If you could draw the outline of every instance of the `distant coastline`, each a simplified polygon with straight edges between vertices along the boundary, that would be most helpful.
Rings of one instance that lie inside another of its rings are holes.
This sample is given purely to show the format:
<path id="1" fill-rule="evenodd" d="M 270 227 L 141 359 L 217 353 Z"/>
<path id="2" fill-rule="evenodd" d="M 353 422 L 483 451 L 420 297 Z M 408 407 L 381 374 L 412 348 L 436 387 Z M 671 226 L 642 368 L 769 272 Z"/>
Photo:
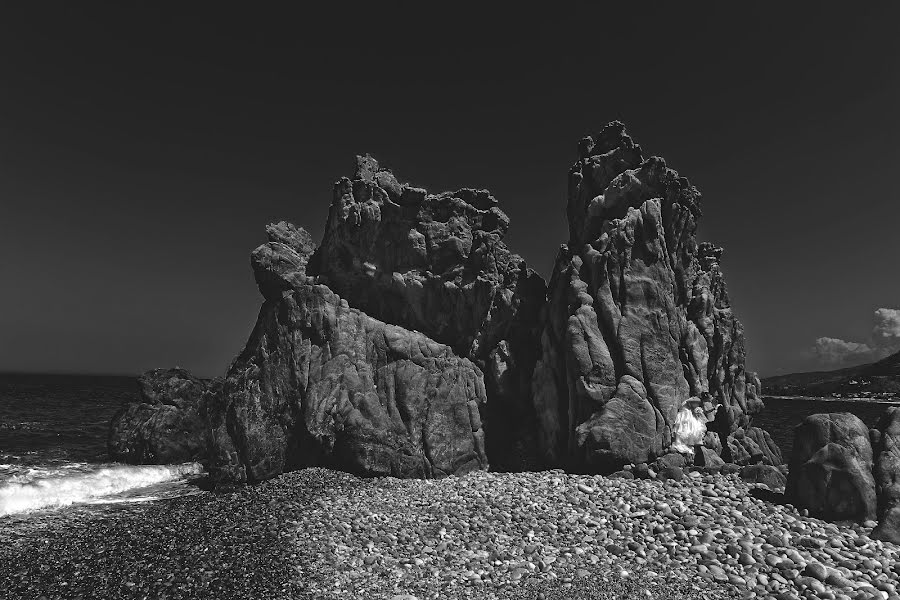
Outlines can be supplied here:
<path id="1" fill-rule="evenodd" d="M 900 353 L 896 353 L 877 362 L 830 371 L 807 372 L 773 376 L 762 379 L 762 395 L 777 398 L 801 398 L 855 402 L 874 402 L 888 404 L 900 403 Z"/>
<path id="2" fill-rule="evenodd" d="M 896 397 L 886 397 L 888 398 L 876 397 L 858 396 L 854 397 L 828 396 L 792 395 L 762 394 L 763 399 L 791 400 L 814 401 L 839 402 L 860 402 L 896 405 L 900 405 L 900 398 Z"/>

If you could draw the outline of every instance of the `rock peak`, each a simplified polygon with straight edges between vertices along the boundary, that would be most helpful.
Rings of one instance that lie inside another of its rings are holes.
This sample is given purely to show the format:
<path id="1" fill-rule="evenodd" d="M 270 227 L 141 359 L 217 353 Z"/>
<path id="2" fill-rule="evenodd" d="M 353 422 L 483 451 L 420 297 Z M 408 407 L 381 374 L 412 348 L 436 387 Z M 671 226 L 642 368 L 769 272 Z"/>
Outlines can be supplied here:
<path id="1" fill-rule="evenodd" d="M 711 451 L 737 463 L 762 456 L 770 441 L 764 432 L 750 426 L 752 415 L 761 409 L 756 375 L 745 370 L 743 329 L 728 305 L 721 269 L 707 273 L 722 251 L 710 244 L 698 249 L 696 230 L 700 215 L 700 192 L 656 155 L 645 159 L 641 149 L 628 134 L 623 123 L 615 121 L 578 143 L 578 158 L 570 170 L 567 210 L 570 236 L 568 247 L 560 252 L 551 281 L 542 337 L 542 356 L 534 370 L 533 397 L 540 424 L 539 443 L 547 463 L 599 471 L 629 463 L 649 462 L 670 452 L 676 418 L 690 398 L 703 398 L 702 416 L 709 421 L 701 463 Z M 778 454 L 770 451 L 765 460 L 779 462 Z"/>
<path id="2" fill-rule="evenodd" d="M 354 178 L 366 181 L 373 182 L 375 175 L 381 170 L 378 162 L 374 157 L 367 153 L 364 155 L 356 155 L 356 166 Z"/>
<path id="3" fill-rule="evenodd" d="M 715 266 L 720 265 L 721 257 L 725 249 L 705 240 L 699 244 L 698 250 L 698 254 L 697 254 L 700 266 L 705 271 L 709 271 Z"/>
<path id="4" fill-rule="evenodd" d="M 578 150 L 580 159 L 586 159 L 590 157 L 607 153 L 617 148 L 626 148 L 635 150 L 639 156 L 641 151 L 640 146 L 634 143 L 627 131 L 625 124 L 617 120 L 608 123 L 598 133 L 582 138 L 579 143 Z"/>
<path id="5" fill-rule="evenodd" d="M 289 247 L 302 256 L 308 256 L 314 252 L 316 245 L 310 233 L 302 227 L 298 227 L 293 224 L 286 221 L 280 221 L 280 222 L 268 224 L 265 229 L 268 238 L 270 242 L 275 242 L 284 244 Z"/>

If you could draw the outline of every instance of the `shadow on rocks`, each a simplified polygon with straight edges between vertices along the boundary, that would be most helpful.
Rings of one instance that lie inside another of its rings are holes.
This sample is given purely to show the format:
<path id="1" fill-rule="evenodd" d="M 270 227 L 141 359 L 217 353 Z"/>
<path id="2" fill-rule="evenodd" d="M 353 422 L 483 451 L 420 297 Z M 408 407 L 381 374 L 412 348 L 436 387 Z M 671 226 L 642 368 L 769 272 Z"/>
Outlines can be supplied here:
<path id="1" fill-rule="evenodd" d="M 759 487 L 750 489 L 750 495 L 755 498 L 768 502 L 783 505 L 789 504 L 787 501 L 784 493 L 773 491 L 765 487 Z"/>

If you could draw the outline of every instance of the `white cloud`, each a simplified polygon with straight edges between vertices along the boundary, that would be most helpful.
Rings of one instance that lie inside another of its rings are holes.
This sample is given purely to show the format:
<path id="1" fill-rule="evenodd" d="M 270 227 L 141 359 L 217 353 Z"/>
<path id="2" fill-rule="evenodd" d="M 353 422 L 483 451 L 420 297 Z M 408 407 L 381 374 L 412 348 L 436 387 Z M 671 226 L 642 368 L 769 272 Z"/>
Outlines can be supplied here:
<path id="1" fill-rule="evenodd" d="M 881 347 L 889 346 L 891 347 L 900 346 L 900 309 L 880 308 L 875 311 L 874 316 L 875 325 L 873 329 L 872 337 L 875 344 Z"/>
<path id="2" fill-rule="evenodd" d="M 812 351 L 814 355 L 819 361 L 828 366 L 847 366 L 866 362 L 874 357 L 876 353 L 871 347 L 864 343 L 850 342 L 836 338 L 820 337 L 816 341 Z"/>
<path id="3" fill-rule="evenodd" d="M 818 338 L 810 352 L 822 367 L 829 368 L 852 366 L 879 360 L 900 351 L 900 309 L 886 308 L 879 308 L 874 312 L 873 319 L 874 325 L 868 343 L 848 341 L 836 338 L 826 337 Z"/>

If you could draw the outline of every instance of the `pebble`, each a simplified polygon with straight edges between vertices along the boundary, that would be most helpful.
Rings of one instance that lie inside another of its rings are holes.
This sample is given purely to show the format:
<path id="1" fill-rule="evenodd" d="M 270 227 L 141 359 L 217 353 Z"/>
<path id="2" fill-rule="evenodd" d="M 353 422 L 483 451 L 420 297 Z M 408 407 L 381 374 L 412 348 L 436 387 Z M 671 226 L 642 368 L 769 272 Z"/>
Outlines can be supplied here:
<path id="1" fill-rule="evenodd" d="M 862 529 L 802 516 L 790 506 L 759 499 L 735 474 L 688 473 L 683 481 L 576 475 L 560 471 L 517 473 L 480 472 L 437 480 L 361 479 L 344 474 L 330 475 L 336 483 L 302 503 L 290 502 L 308 469 L 273 479 L 266 498 L 263 484 L 241 492 L 257 504 L 284 508 L 266 529 L 278 539 L 278 561 L 293 578 L 278 583 L 286 590 L 303 590 L 294 597 L 442 600 L 468 597 L 560 600 L 570 598 L 680 597 L 787 598 L 895 598 L 900 551 L 896 545 L 870 540 Z M 15 552 L 39 548 L 18 542 L 4 545 L 0 534 L 0 589 L 18 590 L 21 597 L 38 597 L 28 581 L 40 564 Z M 124 570 L 135 575 L 134 596 L 158 597 L 141 569 Z M 213 564 L 208 567 L 210 580 L 228 573 L 225 566 Z M 5 573 L 11 563 L 25 575 Z M 269 548 L 260 545 L 254 552 L 264 556 Z M 594 595 L 576 595 L 580 589 L 590 589 Z M 82 577 L 90 579 L 92 570 L 87 566 Z M 292 596 L 268 593 L 273 598 Z M 48 551 L 38 557 L 48 561 Z"/>
<path id="2" fill-rule="evenodd" d="M 807 564 L 804 570 L 804 573 L 820 581 L 825 581 L 828 576 L 828 571 L 825 566 L 820 563 L 812 562 Z"/>

